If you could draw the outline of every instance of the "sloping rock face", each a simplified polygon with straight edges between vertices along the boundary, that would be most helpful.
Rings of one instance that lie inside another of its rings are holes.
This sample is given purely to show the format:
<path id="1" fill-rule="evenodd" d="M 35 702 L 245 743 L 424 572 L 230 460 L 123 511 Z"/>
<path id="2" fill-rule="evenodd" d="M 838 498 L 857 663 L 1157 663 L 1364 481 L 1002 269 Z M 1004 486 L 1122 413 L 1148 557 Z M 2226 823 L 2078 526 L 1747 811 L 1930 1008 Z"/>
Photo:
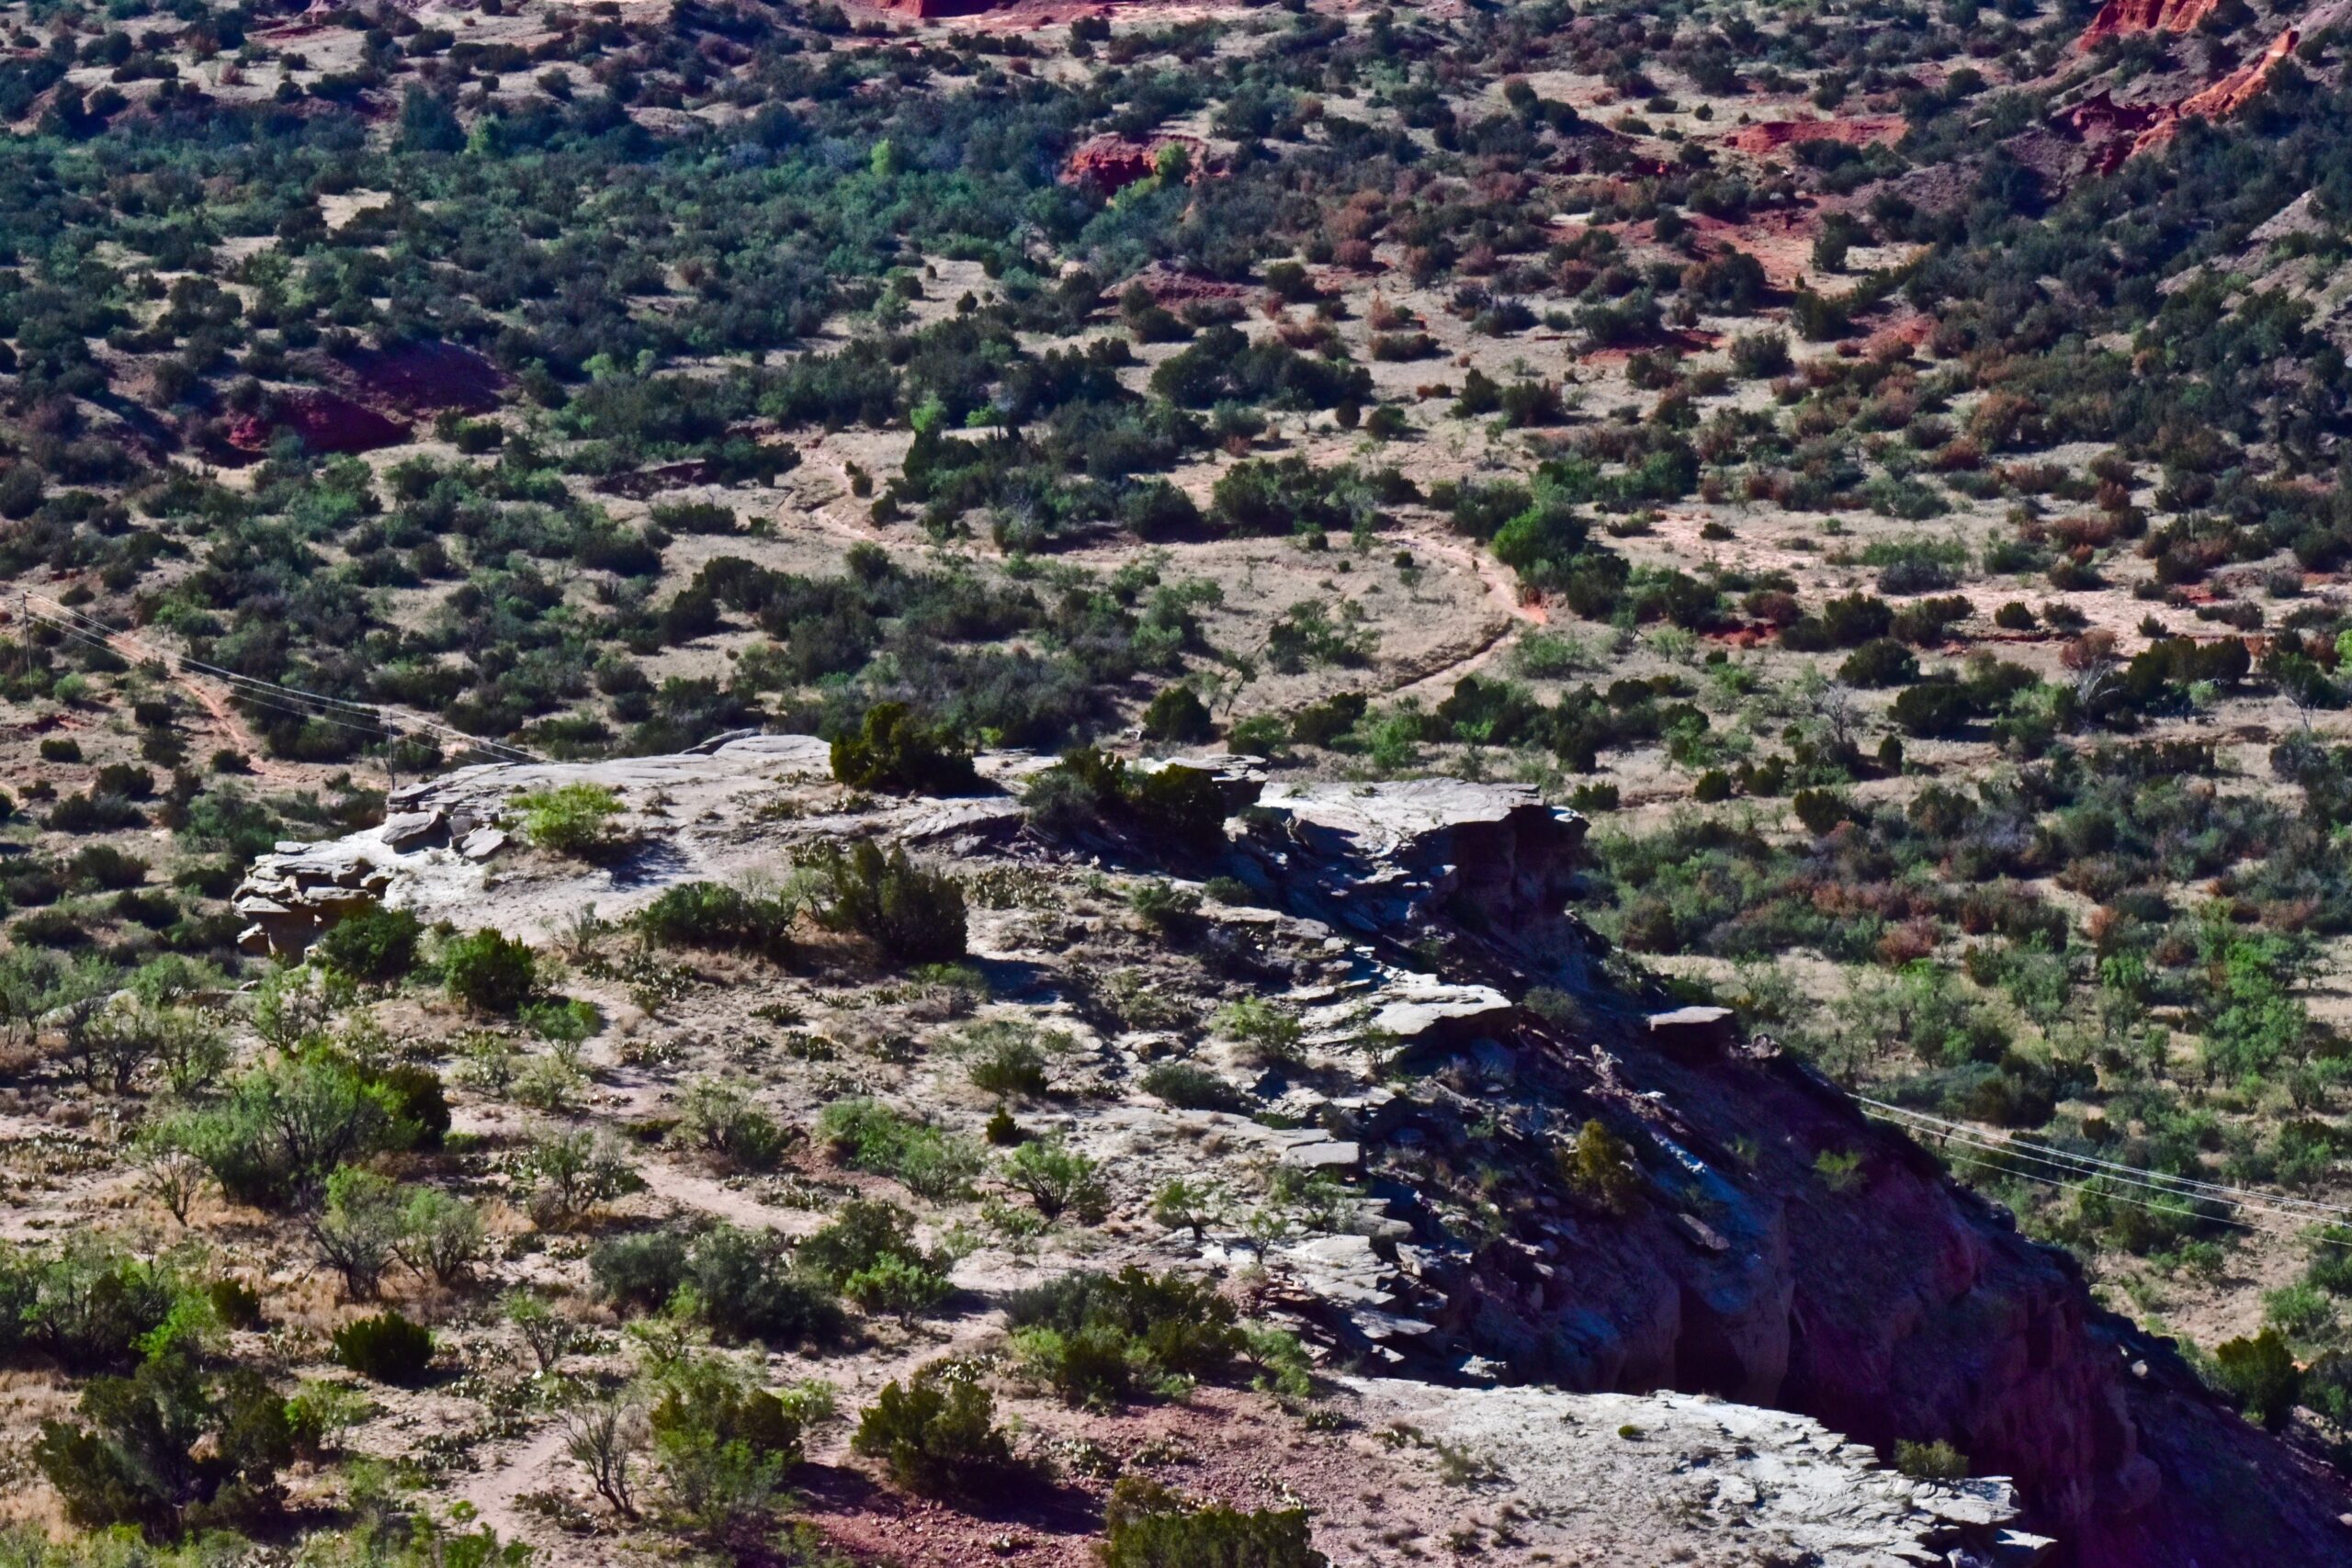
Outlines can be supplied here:
<path id="1" fill-rule="evenodd" d="M 2190 96 L 2180 105 L 2180 113 L 2212 119 L 2227 118 L 2240 112 L 2265 90 L 2271 75 L 2300 44 L 2301 30 L 2290 27 L 2280 33 L 2261 56 L 2248 65 L 2228 74 L 2211 86 Z"/>
<path id="2" fill-rule="evenodd" d="M 1746 1043 L 1718 1056 L 1651 1045 L 1645 1021 L 1605 1021 L 1583 1042 L 1524 1013 L 1501 1043 L 1516 1069 L 1473 1101 L 1449 1107 L 1422 1098 L 1375 1145 L 1404 1146 L 1435 1170 L 1531 1170 L 1551 1161 L 1581 1116 L 1596 1115 L 1638 1151 L 1645 1195 L 1620 1217 L 1538 1198 L 1481 1242 L 1420 1228 L 1398 1247 L 1413 1306 L 1437 1327 L 1410 1342 L 1425 1354 L 1468 1353 L 1521 1377 L 1576 1390 L 1682 1390 L 1806 1414 L 1885 1453 L 1899 1440 L 1951 1440 L 1979 1470 L 2014 1476 L 2031 1528 L 2066 1540 L 2072 1562 L 2098 1568 L 2260 1560 L 2315 1564 L 2352 1561 L 2340 1486 L 2199 1392 L 2169 1348 L 2094 1307 L 2068 1260 L 2018 1235 L 2006 1213 L 1952 1186 L 1921 1149 L 1864 1120 L 1841 1092 L 1765 1044 Z"/>

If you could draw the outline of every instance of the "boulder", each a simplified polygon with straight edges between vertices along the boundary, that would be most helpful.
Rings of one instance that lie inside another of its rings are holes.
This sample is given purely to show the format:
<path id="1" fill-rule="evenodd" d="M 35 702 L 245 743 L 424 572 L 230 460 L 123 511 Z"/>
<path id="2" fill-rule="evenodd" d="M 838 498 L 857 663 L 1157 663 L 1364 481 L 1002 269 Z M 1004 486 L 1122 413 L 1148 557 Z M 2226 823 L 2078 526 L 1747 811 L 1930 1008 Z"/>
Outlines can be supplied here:
<path id="1" fill-rule="evenodd" d="M 1373 1021 L 1374 1027 L 1410 1045 L 1465 1046 L 1476 1039 L 1507 1036 L 1518 1018 L 1518 1008 L 1498 989 L 1483 986 L 1449 986 L 1415 976 L 1383 990 Z"/>
<path id="2" fill-rule="evenodd" d="M 1695 1005 L 1649 1015 L 1645 1021 L 1645 1033 L 1650 1045 L 1690 1061 L 1717 1058 L 1730 1050 L 1736 1042 L 1736 1018 L 1732 1010 L 1724 1007 Z"/>

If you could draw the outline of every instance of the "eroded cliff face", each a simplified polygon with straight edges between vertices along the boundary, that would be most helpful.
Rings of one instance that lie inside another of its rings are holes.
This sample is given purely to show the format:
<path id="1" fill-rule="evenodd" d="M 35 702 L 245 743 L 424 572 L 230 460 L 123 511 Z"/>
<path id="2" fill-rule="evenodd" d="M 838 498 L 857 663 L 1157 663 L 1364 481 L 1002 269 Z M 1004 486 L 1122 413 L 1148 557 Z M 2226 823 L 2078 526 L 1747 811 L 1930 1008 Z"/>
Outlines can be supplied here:
<path id="1" fill-rule="evenodd" d="M 1426 1113 L 1407 1135 L 1447 1168 L 1525 1169 L 1555 1158 L 1564 1124 L 1596 1114 L 1632 1145 L 1647 1180 L 1630 1213 L 1602 1216 L 1532 1194 L 1500 1235 L 1423 1268 L 1444 1346 L 1471 1351 L 1521 1377 L 1582 1390 L 1681 1390 L 1799 1412 L 1886 1452 L 1900 1439 L 1951 1441 L 1980 1472 L 2014 1476 L 2033 1526 L 2061 1537 L 2066 1561 L 2096 1565 L 2352 1562 L 2340 1480 L 2241 1420 L 2202 1390 L 2168 1346 L 2095 1306 L 2070 1258 L 2020 1237 L 2007 1213 L 1959 1187 L 1911 1140 L 1869 1121 L 1842 1091 L 1766 1041 L 1736 1041 L 1736 1029 L 1694 1009 L 1650 1021 L 1634 992 L 1597 977 L 1593 939 L 1552 902 L 1566 868 L 1555 860 L 1530 880 L 1519 860 L 1479 863 L 1488 883 L 1457 949 L 1498 989 L 1513 993 L 1533 976 L 1581 976 L 1587 1017 L 1566 1028 L 1519 1010 L 1469 1060 L 1483 1063 L 1471 1100 Z"/>
<path id="2" fill-rule="evenodd" d="M 2334 1479 L 2219 1406 L 2164 1346 L 2094 1305 L 2069 1258 L 2022 1238 L 2006 1213 L 1957 1186 L 1908 1138 L 1871 1122 L 1843 1092 L 1766 1041 L 1740 1041 L 1735 1021 L 1667 1004 L 1608 976 L 1599 943 L 1568 909 L 1584 824 L 1503 789 L 1435 781 L 1397 786 L 1273 785 L 1261 795 L 1280 831 L 1245 843 L 1299 911 L 1400 944 L 1431 927 L 1447 932 L 1456 965 L 1445 977 L 1500 1001 L 1537 981 L 1567 987 L 1583 1012 L 1566 1022 L 1464 1000 L 1430 1010 L 1422 1066 L 1443 1057 L 1457 1094 L 1425 1093 L 1363 1135 L 1369 1162 L 1416 1190 L 1414 1235 L 1396 1249 L 1410 1283 L 1396 1300 L 1436 1325 L 1408 1341 L 1422 1360 L 1467 1352 L 1508 1378 L 1588 1391 L 1678 1390 L 1799 1412 L 1885 1452 L 1900 1440 L 1950 1440 L 1982 1472 L 2014 1476 L 2034 1525 L 2062 1538 L 2069 1560 L 2087 1564 L 2208 1564 L 2240 1553 L 2314 1564 L 2352 1561 L 2344 1493 Z M 1592 1212 L 1544 1189 L 1565 1134 L 1589 1117 L 1602 1120 L 1636 1151 L 1645 1194 L 1623 1215 Z M 1498 1234 L 1474 1241 L 1437 1219 L 1427 1198 L 1462 1179 L 1515 1182 Z"/>

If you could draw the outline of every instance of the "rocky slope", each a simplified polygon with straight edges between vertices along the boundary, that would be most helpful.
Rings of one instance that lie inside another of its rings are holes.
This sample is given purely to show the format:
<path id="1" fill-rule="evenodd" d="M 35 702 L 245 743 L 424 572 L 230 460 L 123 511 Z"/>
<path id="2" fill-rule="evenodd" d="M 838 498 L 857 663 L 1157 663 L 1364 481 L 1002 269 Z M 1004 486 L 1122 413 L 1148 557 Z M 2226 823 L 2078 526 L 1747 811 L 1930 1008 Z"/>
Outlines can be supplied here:
<path id="1" fill-rule="evenodd" d="M 1679 1008 L 1606 952 L 1570 912 L 1583 822 L 1517 787 L 1455 783 L 1262 784 L 1247 759 L 1198 759 L 1238 809 L 1221 853 L 1186 858 L 1107 828 L 1057 844 L 1041 840 L 1009 793 L 951 800 L 847 795 L 827 782 L 823 748 L 804 737 L 749 737 L 692 755 L 594 764 L 470 769 L 401 793 L 380 829 L 266 858 L 242 893 L 255 943 L 285 951 L 367 898 L 544 940 L 588 909 L 616 917 L 688 879 L 781 878 L 808 847 L 863 836 L 905 843 L 986 886 L 1032 886 L 1038 897 L 978 899 L 972 947 L 1006 982 L 993 1017 L 1026 1016 L 1098 1043 L 1087 1094 L 1057 1109 L 1057 1127 L 1138 1193 L 1210 1166 L 1247 1183 L 1281 1170 L 1339 1183 L 1324 1221 L 1268 1235 L 1211 1225 L 1195 1247 L 1170 1232 L 1144 1253 L 1265 1272 L 1268 1301 L 1311 1328 L 1329 1366 L 1379 1372 L 1385 1400 L 1535 1438 L 1496 1383 L 1595 1393 L 1675 1390 L 1746 1407 L 1670 1404 L 1677 1421 L 1715 1419 L 1736 1450 L 1772 1409 L 1804 1416 L 1885 1454 L 1900 1440 L 1951 1442 L 1979 1472 L 2014 1477 L 2025 1529 L 2055 1537 L 2080 1564 L 2341 1563 L 2352 1551 L 2344 1490 L 2316 1466 L 2221 1409 L 2163 1344 L 2093 1305 L 2067 1259 L 2020 1238 L 2007 1216 L 1951 1184 L 1926 1151 L 1866 1121 L 1842 1092 L 1716 1010 Z M 1219 874 L 1250 886 L 1250 899 L 1204 903 L 1167 962 L 1278 1000 L 1305 1031 L 1298 1060 L 1268 1064 L 1186 1023 L 1105 1016 L 1106 931 L 1074 914 L 1080 880 L 1175 873 L 1181 886 Z M 1871 1516 L 1861 1557 L 1795 1532 L 1799 1561 L 1915 1561 L 1952 1520 L 1924 1526 L 1887 1476 L 1837 1478 L 1854 1453 L 1804 1427 L 1829 1471 L 1760 1473 L 1750 1459 L 1717 1484 L 1808 1517 L 1807 1487 Z M 633 852 L 598 864 L 557 860 L 515 842 L 510 799 L 525 788 L 601 783 L 624 800 Z M 1663 1444 L 1611 1446 L 1589 1435 L 1645 1422 L 1581 1405 L 1542 1462 L 1567 1465 L 1588 1489 L 1623 1465 L 1690 1468 Z M 1146 1065 L 1190 1052 L 1257 1112 L 1175 1109 L 1135 1087 Z M 1634 1167 L 1629 1190 L 1604 1201 L 1564 1175 L 1593 1122 Z M 885 1089 L 935 1119 L 978 1119 L 910 1076 Z M 1008 754 L 981 760 L 992 788 L 1017 782 L 1038 760 Z M 1984 1504 L 1967 1551 L 1995 1551 L 2007 1515 Z"/>

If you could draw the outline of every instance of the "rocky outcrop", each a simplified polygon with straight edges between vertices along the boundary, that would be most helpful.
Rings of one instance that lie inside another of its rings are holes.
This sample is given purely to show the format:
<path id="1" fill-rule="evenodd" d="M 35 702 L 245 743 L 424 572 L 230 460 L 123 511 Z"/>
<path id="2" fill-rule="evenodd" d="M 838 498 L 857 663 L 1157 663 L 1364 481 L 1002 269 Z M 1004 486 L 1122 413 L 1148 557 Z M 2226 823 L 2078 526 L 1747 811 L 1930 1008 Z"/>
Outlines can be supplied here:
<path id="1" fill-rule="evenodd" d="M 2087 51 L 2109 38 L 2159 31 L 2177 34 L 2190 32 L 2219 8 L 2220 0 L 2106 0 L 2078 39 L 2077 48 Z"/>
<path id="2" fill-rule="evenodd" d="M 1876 1453 L 1805 1417 L 1683 1393 L 1579 1395 L 1527 1388 L 1447 1388 L 1391 1379 L 1349 1380 L 1363 1418 L 1453 1457 L 1456 1467 L 1476 1471 L 1487 1497 L 1518 1503 L 1520 1560 L 1627 1563 L 1719 1561 L 1723 1542 L 1737 1542 L 1738 1561 L 1859 1568 L 1938 1563 L 2025 1568 L 2047 1560 L 2055 1542 L 2020 1528 L 2016 1490 L 2000 1477 L 1941 1483 L 1914 1480 L 1883 1468 Z"/>
<path id="3" fill-rule="evenodd" d="M 2183 118 L 2225 119 L 2240 114 L 2267 90 L 2273 75 L 2300 45 L 2301 28 L 2290 28 L 2278 35 L 2260 56 L 2178 102 L 2118 104 L 2103 90 L 2064 110 L 2059 122 L 2072 136 L 2090 149 L 2086 171 L 2099 175 L 2111 173 L 2132 156 L 2161 151 L 2177 132 Z"/>
<path id="4" fill-rule="evenodd" d="M 239 947 L 251 953 L 275 955 L 299 954 L 327 929 L 351 912 L 379 902 L 393 883 L 385 863 L 390 855 L 372 853 L 364 844 L 342 841 L 315 845 L 284 842 L 273 853 L 258 857 L 232 896 L 232 908 L 250 922 L 239 936 Z"/>
<path id="5" fill-rule="evenodd" d="M 1544 804 L 1532 788 L 1444 780 L 1419 780 L 1374 786 L 1332 784 L 1272 784 L 1261 795 L 1259 807 L 1283 822 L 1280 830 L 1260 830 L 1250 840 L 1295 903 L 1335 924 L 1364 931 L 1401 930 L 1413 920 L 1436 915 L 1479 931 L 1545 930 L 1557 923 L 1573 887 L 1587 823 L 1579 815 Z"/>
<path id="6" fill-rule="evenodd" d="M 1567 911 L 1586 824 L 1521 787 L 1454 782 L 1262 784 L 1249 759 L 1197 758 L 1250 805 L 1218 870 L 1253 882 L 1257 900 L 1204 905 L 1193 938 L 1231 977 L 1281 998 L 1301 1021 L 1304 1061 L 1277 1067 L 1182 1037 L 1122 1037 L 1130 1068 L 1184 1049 L 1249 1097 L 1250 1116 L 1143 1101 L 1073 1109 L 1068 1136 L 1147 1193 L 1216 1149 L 1257 1170 L 1350 1176 L 1344 1210 L 1306 1235 L 1204 1236 L 1200 1250 L 1264 1275 L 1267 1296 L 1340 1357 L 1433 1381 L 1508 1376 L 1562 1393 L 1702 1395 L 1793 1413 L 1781 1430 L 1819 1459 L 1858 1540 L 1917 1527 L 1917 1550 L 1995 1562 L 2007 1515 L 1961 1526 L 1917 1492 L 1860 1476 L 1860 1457 L 1801 1416 L 1885 1454 L 1901 1439 L 1951 1441 L 1980 1472 L 2013 1477 L 2026 1529 L 2060 1538 L 2080 1568 L 2167 1568 L 2255 1560 L 2276 1568 L 2352 1562 L 2342 1488 L 2207 1396 L 2168 1347 L 2097 1308 L 2067 1258 L 2021 1237 L 2006 1213 L 1950 1182 L 1932 1157 L 1724 1012 L 1626 987 L 1596 963 L 1601 948 Z M 739 736 L 682 756 L 474 768 L 395 792 L 383 825 L 325 846 L 286 845 L 257 865 L 241 903 L 272 950 L 288 950 L 371 897 L 458 922 L 544 937 L 587 908 L 621 916 L 680 881 L 777 875 L 805 845 L 867 835 L 914 843 L 974 873 L 1069 865 L 1068 850 L 1034 840 L 1011 793 L 947 800 L 847 795 L 831 783 L 826 746 L 810 736 Z M 640 848 L 605 865 L 499 848 L 515 793 L 573 782 L 613 789 Z M 1742 1483 L 1690 1504 L 1795 1530 L 1721 1430 L 1711 1473 Z M 1563 1159 L 1595 1121 L 1628 1151 L 1639 1180 L 1598 1197 Z M 1033 964 L 1013 928 L 1070 930 L 1050 908 L 975 912 L 975 951 Z M 983 778 L 1011 785 L 1040 763 L 998 753 L 977 759 Z M 1791 1551 L 1837 1561 L 1838 1541 L 1797 1534 Z M 1815 1483 L 1773 1472 L 1798 1515 Z M 1936 1561 L 1886 1546 L 1874 1561 Z"/>
<path id="7" fill-rule="evenodd" d="M 356 400 L 379 409 L 416 415 L 451 410 L 478 414 L 496 407 L 508 378 L 492 362 L 460 345 L 438 341 L 410 341 L 376 347 L 356 348 L 314 361 L 315 370 Z"/>
<path id="8" fill-rule="evenodd" d="M 1902 117 L 1878 116 L 1762 122 L 1740 128 L 1723 139 L 1726 146 L 1752 155 L 1763 155 L 1809 141 L 1831 141 L 1856 147 L 1899 141 L 1908 128 Z"/>

